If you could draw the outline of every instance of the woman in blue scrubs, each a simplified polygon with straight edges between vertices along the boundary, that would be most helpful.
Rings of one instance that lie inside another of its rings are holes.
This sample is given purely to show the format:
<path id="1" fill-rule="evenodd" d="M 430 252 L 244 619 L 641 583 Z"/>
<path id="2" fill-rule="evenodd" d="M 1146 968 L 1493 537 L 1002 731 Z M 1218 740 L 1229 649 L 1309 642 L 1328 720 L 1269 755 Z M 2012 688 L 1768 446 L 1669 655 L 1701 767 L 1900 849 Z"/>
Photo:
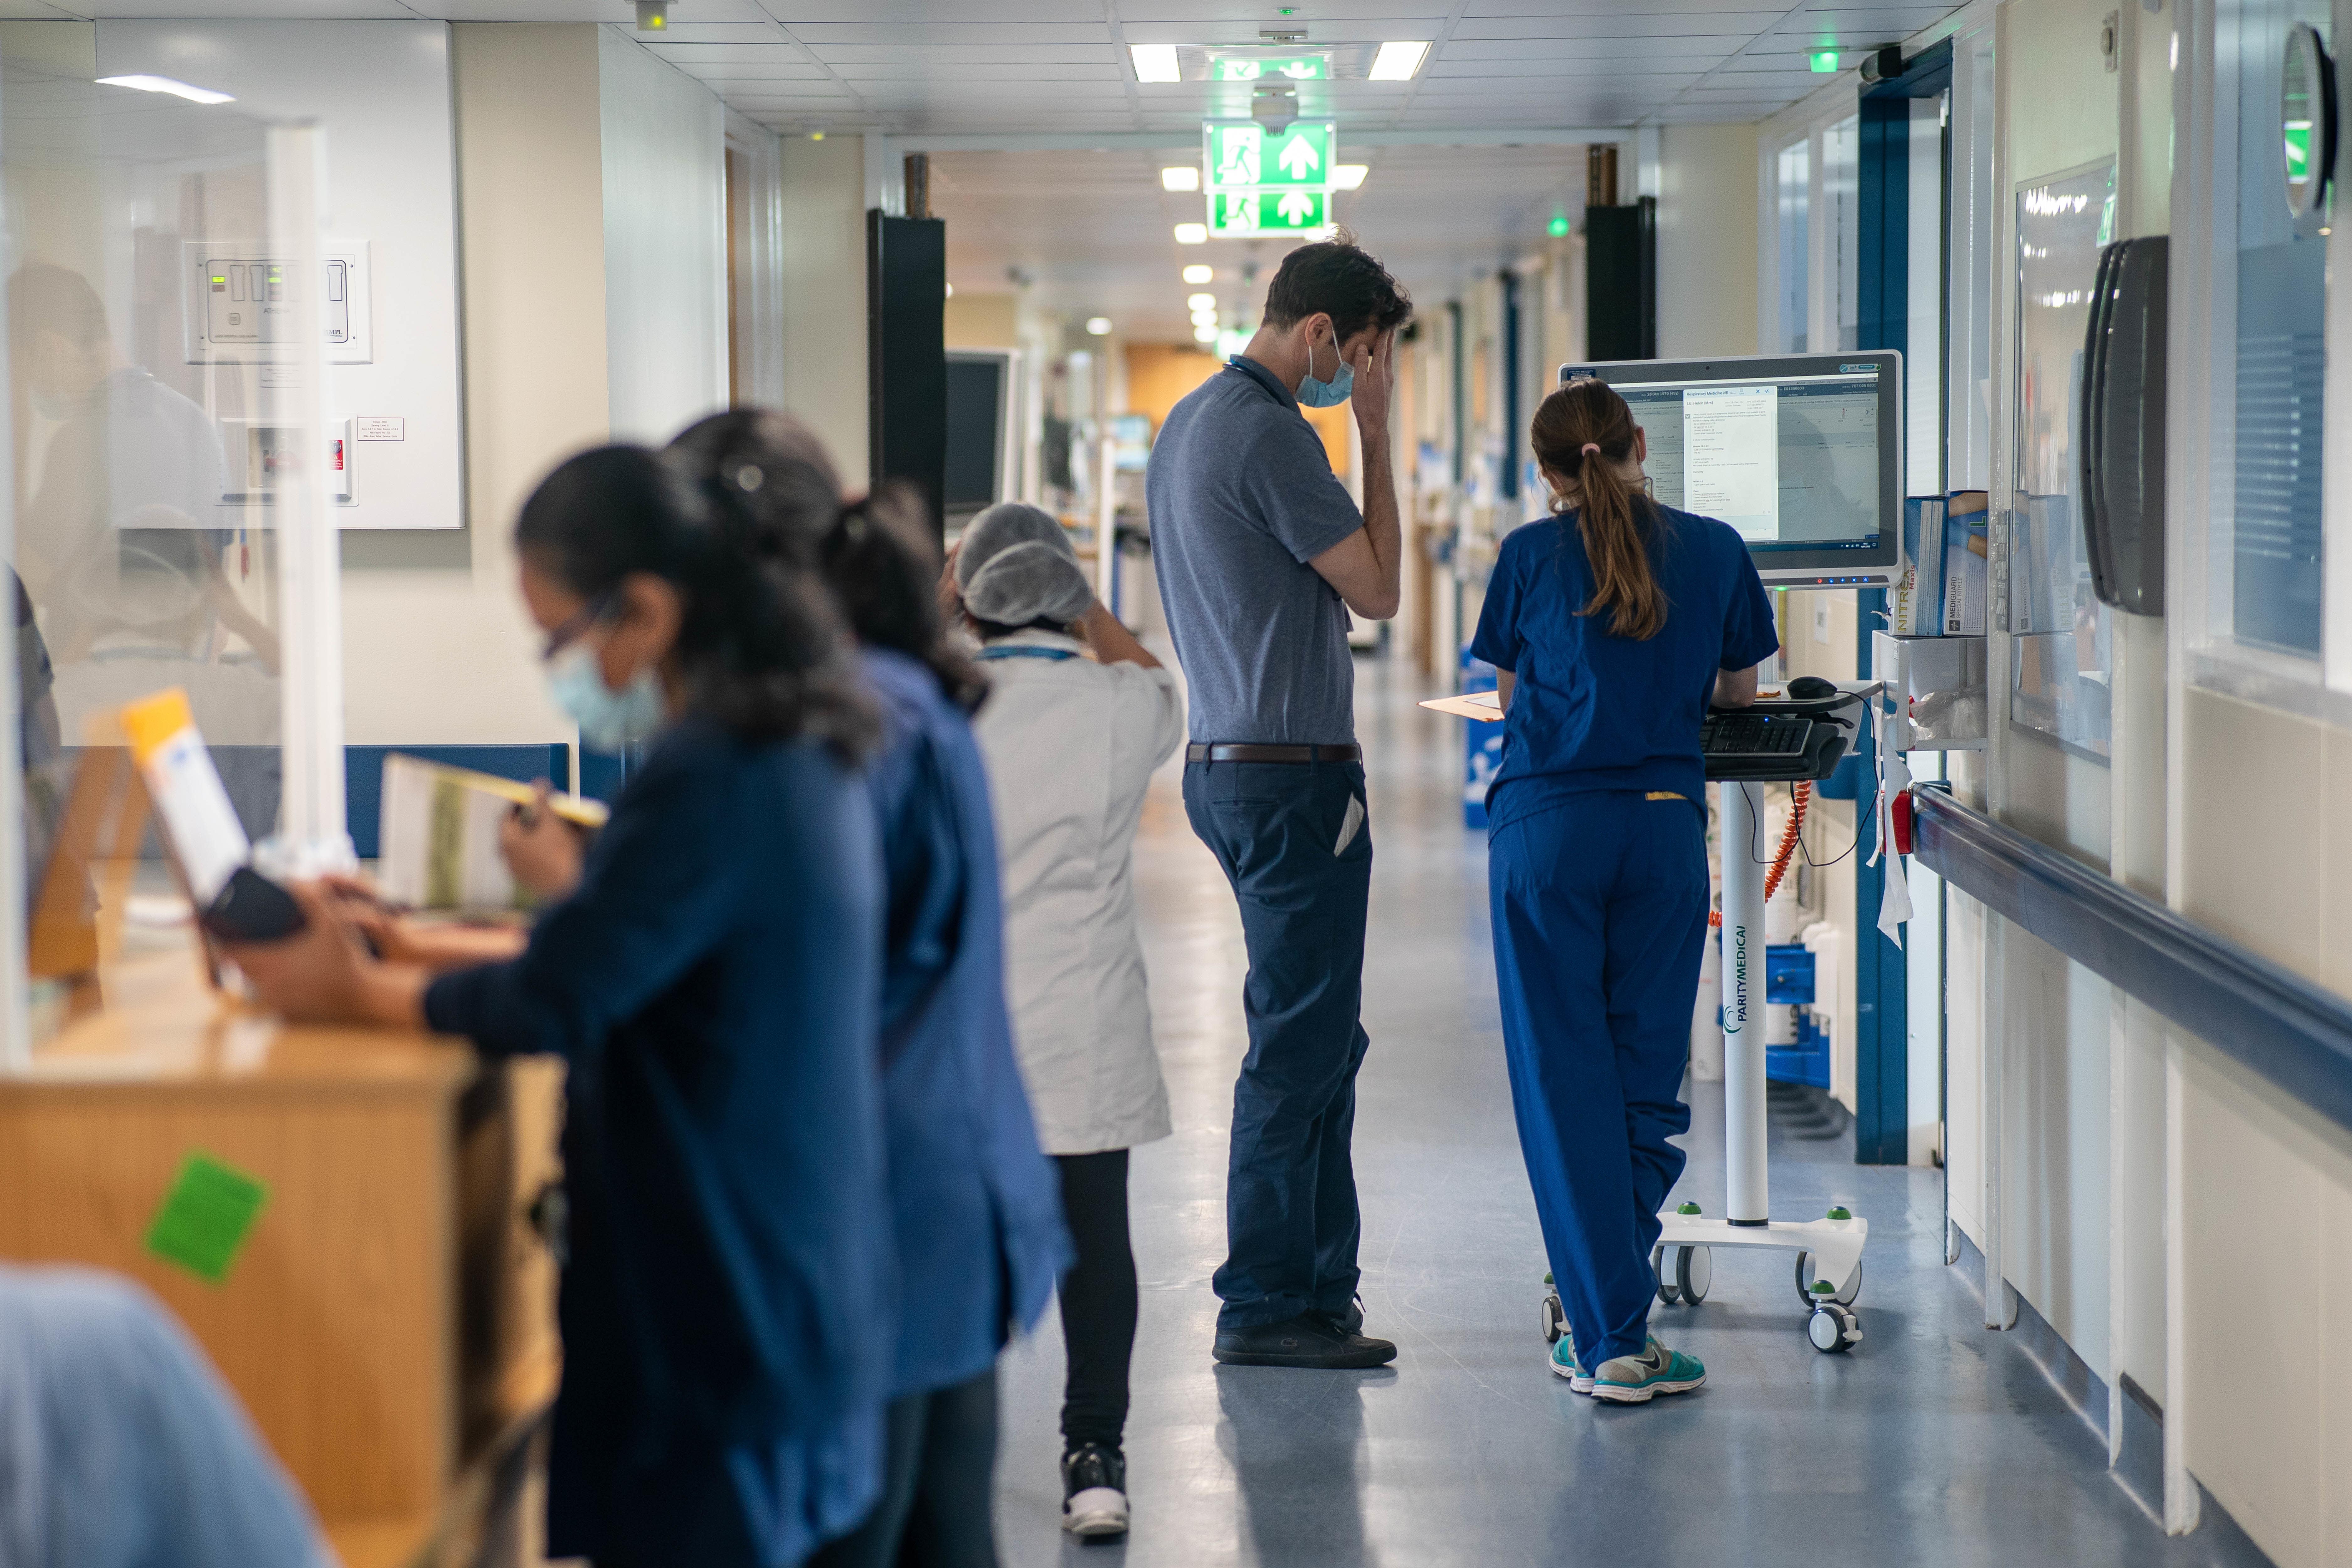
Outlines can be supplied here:
<path id="1" fill-rule="evenodd" d="M 806 427 L 775 413 L 736 411 L 699 422 L 675 443 L 720 492 L 792 538 L 831 585 L 859 643 L 865 679 L 883 715 L 884 743 L 866 772 L 880 828 L 887 902 L 880 1043 L 892 1207 L 906 1307 L 896 1347 L 885 1498 L 866 1522 L 816 1557 L 811 1568 L 992 1568 L 997 1358 L 1011 1332 L 1036 1321 L 1068 1257 L 1055 1173 L 1040 1151 L 1013 1048 L 1007 1005 L 995 833 L 983 762 L 966 718 L 987 690 L 977 667 L 949 642 L 935 593 L 940 566 L 918 503 L 896 489 L 845 509 L 832 462 Z"/>
<path id="2" fill-rule="evenodd" d="M 1654 502 L 1642 471 L 1647 443 L 1623 399 L 1601 381 L 1582 379 L 1551 393 L 1531 421 L 1531 446 L 1554 498 L 1554 518 L 1520 528 L 1502 542 L 1472 650 L 1496 668 L 1507 724 L 1502 761 L 1488 795 L 1490 906 L 1503 1028 L 1517 1121 L 1552 1270 L 1571 1332 L 1554 1348 L 1552 1368 L 1579 1392 L 1625 1404 L 1697 1388 L 1706 1374 L 1696 1357 L 1668 1350 L 1647 1331 L 1659 1210 L 1685 1161 L 1668 1138 L 1688 1131 L 1688 1108 L 1679 1098 L 1710 902 L 1700 728 L 1707 707 L 1753 701 L 1756 667 L 1779 647 L 1771 606 L 1740 537 L 1727 525 Z"/>
<path id="3" fill-rule="evenodd" d="M 876 1040 L 884 903 L 874 805 L 856 766 L 877 733 L 827 598 L 736 509 L 713 506 L 674 458 L 618 446 L 579 455 L 555 470 L 526 504 L 517 531 L 523 595 L 546 638 L 551 695 L 594 745 L 649 742 L 569 896 L 542 914 L 520 957 L 445 973 L 368 958 L 318 889 L 297 888 L 309 925 L 289 940 L 231 950 L 261 998 L 292 1017 L 372 1021 L 470 1037 L 483 1055 L 557 1054 L 568 1064 L 563 1144 L 570 1219 L 559 1309 L 565 1364 L 553 1417 L 547 1506 L 549 1552 L 608 1567 L 782 1568 L 856 1526 L 878 1499 L 896 1304 Z"/>

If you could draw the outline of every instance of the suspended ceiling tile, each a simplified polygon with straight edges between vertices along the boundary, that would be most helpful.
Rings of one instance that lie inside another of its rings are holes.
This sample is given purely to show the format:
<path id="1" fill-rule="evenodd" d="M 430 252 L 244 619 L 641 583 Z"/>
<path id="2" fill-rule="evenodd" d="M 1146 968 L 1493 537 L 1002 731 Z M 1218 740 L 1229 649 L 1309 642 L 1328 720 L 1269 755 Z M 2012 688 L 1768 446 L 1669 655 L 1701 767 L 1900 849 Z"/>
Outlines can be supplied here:
<path id="1" fill-rule="evenodd" d="M 1671 82 L 1686 83 L 1697 79 L 1706 68 L 1685 61 L 1643 62 L 1616 58 L 1569 59 L 1546 58 L 1511 61 L 1485 61 L 1457 64 L 1444 61 L 1429 68 L 1423 79 L 1428 84 L 1502 80 L 1507 79 L 1571 79 L 1589 77 L 1606 77 L 1656 87 Z"/>
<path id="2" fill-rule="evenodd" d="M 1444 36 L 1445 17 L 1417 15 L 1307 19 L 1307 48 L 1388 41 L 1433 40 Z M 1127 19 L 1122 12 L 1122 36 L 1128 43 L 1173 43 L 1221 47 L 1263 47 L 1260 32 L 1264 18 L 1249 18 L 1223 23 Z M 1411 0 L 1416 13 L 1428 11 L 1427 0 Z"/>
<path id="3" fill-rule="evenodd" d="M 284 20 L 305 19 L 359 20 L 419 20 L 419 13 L 392 0 L 89 0 L 85 16 L 98 19 L 150 20 Z"/>
<path id="4" fill-rule="evenodd" d="M 1456 39 L 1584 38 L 1670 38 L 1735 36 L 1744 42 L 1785 15 L 1780 11 L 1750 11 L 1688 15 L 1647 13 L 1539 17 L 1465 18 L 1456 24 L 1451 36 Z"/>
<path id="5" fill-rule="evenodd" d="M 828 46 L 933 47 L 1009 46 L 1031 47 L 1077 44 L 1108 45 L 1112 39 L 1108 26 L 1098 19 L 1091 22 L 1025 23 L 965 21 L 913 25 L 835 24 L 793 24 L 788 27 L 795 38 L 815 48 Z"/>
<path id="6" fill-rule="evenodd" d="M 682 68 L 691 65 L 808 65 L 813 63 L 806 52 L 788 44 L 655 44 L 645 46 L 656 56 Z"/>
<path id="7" fill-rule="evenodd" d="M 1465 18 L 1539 17 L 1566 21 L 1591 16 L 1667 15 L 1697 16 L 1730 12 L 1753 13 L 1762 9 L 1755 0 L 1472 0 L 1465 8 Z M 1769 9 L 1774 18 L 1789 14 L 1784 6 Z"/>
<path id="8" fill-rule="evenodd" d="M 1707 60 L 1726 58 L 1749 42 L 1748 37 L 1707 33 L 1681 37 L 1452 39 L 1437 53 L 1437 60 L 1447 61 L 1585 58 L 1615 59 Z"/>
<path id="9" fill-rule="evenodd" d="M 1114 64 L 964 62 L 913 59 L 899 61 L 838 62 L 833 68 L 845 79 L 856 81 L 898 79 L 932 81 L 948 84 L 964 81 L 1015 80 L 1052 83 L 1077 80 L 1124 81 Z"/>
<path id="10" fill-rule="evenodd" d="M 971 15 L 970 0 L 765 0 L 766 9 L 787 25 L 830 23 L 855 24 L 917 24 L 956 21 Z M 1103 0 L 988 0 L 988 11 L 999 20 L 1039 23 L 1076 21 L 1100 22 L 1104 16 Z"/>
<path id="11" fill-rule="evenodd" d="M 813 62 L 779 61 L 764 62 L 719 61 L 673 62 L 686 74 L 712 84 L 763 80 L 813 82 L 831 82 L 834 79 L 826 68 Z"/>
<path id="12" fill-rule="evenodd" d="M 1332 0 L 1328 17 L 1321 7 L 1301 7 L 1306 14 L 1286 17 L 1274 14 L 1270 6 L 1230 4 L 1228 0 L 1119 0 L 1118 12 L 1122 24 L 1130 28 L 1136 23 L 1213 23 L 1248 27 L 1254 36 L 1261 28 L 1305 26 L 1312 43 L 1326 28 L 1344 26 L 1361 21 L 1391 21 L 1406 18 L 1430 19 L 1433 26 L 1442 25 L 1447 7 L 1426 0 Z"/>
<path id="13" fill-rule="evenodd" d="M 1030 46 L 977 44 L 966 45 L 866 45 L 851 44 L 809 45 L 813 57 L 835 64 L 902 62 L 917 60 L 933 61 L 950 66 L 967 63 L 1098 63 L 1117 66 L 1118 56 L 1108 44 L 1073 44 Z"/>

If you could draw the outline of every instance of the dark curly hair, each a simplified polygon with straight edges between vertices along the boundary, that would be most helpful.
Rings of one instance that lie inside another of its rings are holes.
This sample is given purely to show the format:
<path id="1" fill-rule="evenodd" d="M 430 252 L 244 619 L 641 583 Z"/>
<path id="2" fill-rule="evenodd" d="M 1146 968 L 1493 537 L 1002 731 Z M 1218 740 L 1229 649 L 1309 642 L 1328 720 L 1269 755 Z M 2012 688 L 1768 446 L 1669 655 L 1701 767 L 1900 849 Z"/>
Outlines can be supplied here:
<path id="1" fill-rule="evenodd" d="M 1405 289 L 1374 258 L 1359 247 L 1349 230 L 1339 227 L 1331 239 L 1302 246 L 1287 253 L 1268 286 L 1264 313 L 1265 324 L 1282 330 L 1320 311 L 1331 315 L 1336 341 L 1342 342 L 1369 327 L 1383 332 L 1402 326 L 1412 318 L 1412 301 Z"/>
<path id="2" fill-rule="evenodd" d="M 689 710 L 748 739 L 766 741 L 804 736 L 822 739 L 845 757 L 861 757 L 879 735 L 878 718 L 855 672 L 846 629 L 823 584 L 777 534 L 742 509 L 727 505 L 684 463 L 667 454 L 631 445 L 611 445 L 578 454 L 555 468 L 524 503 L 514 541 L 526 559 L 586 602 L 613 601 L 625 578 L 641 572 L 660 577 L 678 590 L 684 609 L 674 652 Z"/>
<path id="3" fill-rule="evenodd" d="M 903 485 L 884 484 L 862 501 L 844 504 L 836 470 L 820 441 L 800 421 L 772 410 L 742 409 L 706 417 L 679 435 L 669 448 L 702 475 L 724 500 L 760 517 L 765 531 L 822 576 L 859 642 L 902 653 L 928 666 L 946 697 L 969 712 L 976 710 L 987 691 L 987 679 L 950 637 L 935 595 L 941 563 L 919 492 Z"/>

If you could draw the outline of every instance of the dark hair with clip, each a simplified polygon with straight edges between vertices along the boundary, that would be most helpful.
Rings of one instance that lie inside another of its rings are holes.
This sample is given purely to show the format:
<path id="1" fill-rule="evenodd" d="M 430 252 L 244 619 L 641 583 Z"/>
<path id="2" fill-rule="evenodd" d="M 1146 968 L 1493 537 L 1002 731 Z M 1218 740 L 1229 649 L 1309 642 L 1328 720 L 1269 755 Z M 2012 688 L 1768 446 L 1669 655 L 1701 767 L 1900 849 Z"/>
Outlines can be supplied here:
<path id="1" fill-rule="evenodd" d="M 632 574 L 650 574 L 672 584 L 684 603 L 674 654 L 689 710 L 750 740 L 819 737 L 845 756 L 860 755 L 877 733 L 877 719 L 855 676 L 840 616 L 815 576 L 749 509 L 723 503 L 677 458 L 639 447 L 616 444 L 582 453 L 555 468 L 526 501 L 514 534 L 518 548 L 533 564 L 588 603 L 611 599 Z"/>
<path id="2" fill-rule="evenodd" d="M 919 493 L 903 485 L 885 484 L 862 501 L 843 504 L 836 473 L 820 441 L 799 421 L 769 410 L 735 410 L 701 420 L 677 437 L 670 448 L 708 477 L 717 493 L 762 519 L 766 530 L 799 560 L 820 573 L 860 643 L 904 653 L 928 666 L 946 697 L 969 712 L 976 710 L 988 689 L 985 677 L 951 638 L 935 597 L 940 561 Z M 741 481 L 747 471 L 759 477 L 748 489 Z"/>
<path id="3" fill-rule="evenodd" d="M 1580 615 L 1609 615 L 1608 631 L 1638 641 L 1654 637 L 1664 627 L 1669 606 L 1652 567 L 1649 545 L 1666 524 L 1664 515 L 1647 494 L 1629 483 L 1619 471 L 1632 458 L 1638 429 L 1624 398 L 1604 382 L 1585 377 L 1558 388 L 1542 400 L 1530 423 L 1530 443 L 1538 462 L 1555 486 L 1555 512 L 1572 511 L 1592 571 L 1594 593 Z"/>

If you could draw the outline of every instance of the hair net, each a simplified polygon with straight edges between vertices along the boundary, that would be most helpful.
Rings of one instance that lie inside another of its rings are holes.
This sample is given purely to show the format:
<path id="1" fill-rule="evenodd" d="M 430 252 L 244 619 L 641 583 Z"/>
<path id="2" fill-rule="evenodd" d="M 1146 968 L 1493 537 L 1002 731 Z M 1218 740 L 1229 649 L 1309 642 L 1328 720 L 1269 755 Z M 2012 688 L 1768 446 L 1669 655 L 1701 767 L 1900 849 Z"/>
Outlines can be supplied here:
<path id="1" fill-rule="evenodd" d="M 963 532 L 955 562 L 955 576 L 968 611 L 982 620 L 1018 626 L 1040 619 L 1066 624 L 1080 620 L 1094 603 L 1094 593 L 1059 521 L 1038 508 L 1010 501 L 984 510 Z"/>

